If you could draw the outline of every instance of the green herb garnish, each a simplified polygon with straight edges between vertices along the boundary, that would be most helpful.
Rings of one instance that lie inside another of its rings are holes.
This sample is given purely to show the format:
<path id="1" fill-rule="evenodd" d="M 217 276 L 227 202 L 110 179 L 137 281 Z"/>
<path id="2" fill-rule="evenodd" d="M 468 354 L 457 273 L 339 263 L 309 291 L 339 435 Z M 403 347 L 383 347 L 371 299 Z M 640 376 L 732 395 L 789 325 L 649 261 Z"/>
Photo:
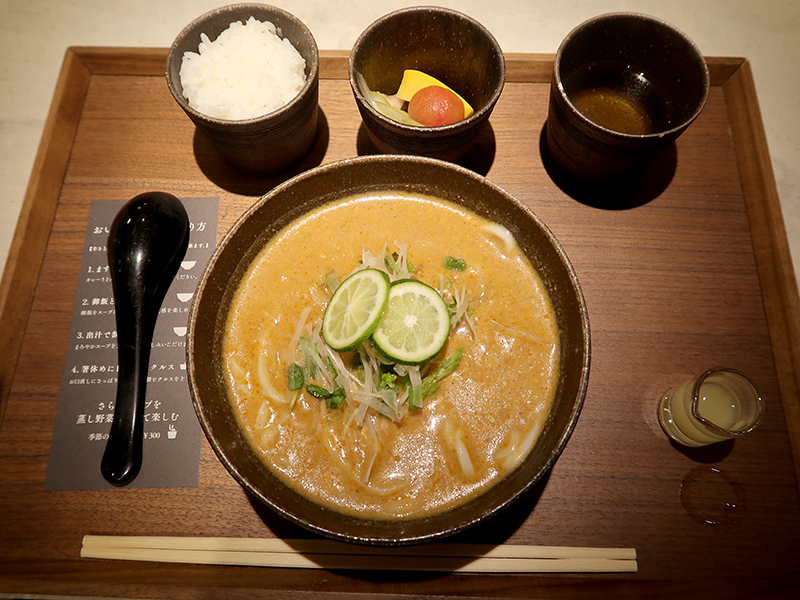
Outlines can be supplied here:
<path id="1" fill-rule="evenodd" d="M 287 371 L 288 385 L 288 389 L 291 391 L 295 391 L 300 389 L 304 386 L 305 379 L 302 367 L 295 363 L 290 366 Z"/>
<path id="2" fill-rule="evenodd" d="M 463 348 L 459 347 L 455 352 L 444 360 L 434 372 L 422 379 L 422 393 L 423 399 L 428 397 L 436 392 L 441 381 L 455 371 L 458 367 L 463 354 Z"/>
<path id="3" fill-rule="evenodd" d="M 462 272 L 467 269 L 467 264 L 465 260 L 451 257 L 447 256 L 444 260 L 444 265 L 445 269 L 457 271 Z"/>

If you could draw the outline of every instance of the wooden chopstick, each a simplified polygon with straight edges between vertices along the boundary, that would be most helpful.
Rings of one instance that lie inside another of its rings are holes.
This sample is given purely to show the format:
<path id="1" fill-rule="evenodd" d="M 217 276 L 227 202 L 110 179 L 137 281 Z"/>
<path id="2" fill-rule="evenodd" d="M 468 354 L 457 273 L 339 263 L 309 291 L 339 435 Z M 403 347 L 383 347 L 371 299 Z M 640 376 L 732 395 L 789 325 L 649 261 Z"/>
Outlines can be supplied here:
<path id="1" fill-rule="evenodd" d="M 123 560 L 136 560 L 179 563 L 334 569 L 518 573 L 551 572 L 637 572 L 636 551 L 632 548 L 601 548 L 545 546 L 458 544 L 442 543 L 395 548 L 361 546 L 326 540 L 296 540 L 204 537 L 130 536 L 100 536 L 88 535 L 83 538 L 81 557 Z"/>

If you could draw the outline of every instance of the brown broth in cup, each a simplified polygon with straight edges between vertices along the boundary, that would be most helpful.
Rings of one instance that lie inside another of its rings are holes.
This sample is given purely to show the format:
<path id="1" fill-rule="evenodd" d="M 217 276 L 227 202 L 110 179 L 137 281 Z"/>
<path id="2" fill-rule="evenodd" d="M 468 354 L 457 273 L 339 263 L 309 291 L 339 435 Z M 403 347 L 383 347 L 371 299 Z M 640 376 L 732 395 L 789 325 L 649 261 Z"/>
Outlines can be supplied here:
<path id="1" fill-rule="evenodd" d="M 652 133 L 653 129 L 650 117 L 640 104 L 634 99 L 629 96 L 611 88 L 591 88 L 577 93 L 572 99 L 574 106 L 586 117 L 599 125 L 612 130 L 635 135 L 641 135 Z"/>
<path id="2" fill-rule="evenodd" d="M 625 65 L 607 61 L 599 63 L 590 63 L 579 68 L 564 79 L 564 87 L 572 103 L 579 112 L 596 124 L 613 131 L 634 135 L 645 135 L 669 129 L 671 120 L 669 104 L 664 101 L 655 84 L 649 80 L 644 73 Z"/>

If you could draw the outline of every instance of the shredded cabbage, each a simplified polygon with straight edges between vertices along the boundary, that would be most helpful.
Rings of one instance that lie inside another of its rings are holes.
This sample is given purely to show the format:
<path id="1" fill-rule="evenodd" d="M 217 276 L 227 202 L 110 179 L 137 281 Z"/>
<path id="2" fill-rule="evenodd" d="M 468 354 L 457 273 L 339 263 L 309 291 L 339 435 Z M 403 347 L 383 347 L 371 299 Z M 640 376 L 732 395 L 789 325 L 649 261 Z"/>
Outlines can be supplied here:
<path id="1" fill-rule="evenodd" d="M 378 112 L 391 119 L 407 125 L 417 126 L 421 127 L 422 125 L 408 116 L 408 113 L 393 105 L 394 100 L 381 93 L 370 90 L 361 74 L 357 70 L 355 73 L 357 86 L 364 97 Z"/>

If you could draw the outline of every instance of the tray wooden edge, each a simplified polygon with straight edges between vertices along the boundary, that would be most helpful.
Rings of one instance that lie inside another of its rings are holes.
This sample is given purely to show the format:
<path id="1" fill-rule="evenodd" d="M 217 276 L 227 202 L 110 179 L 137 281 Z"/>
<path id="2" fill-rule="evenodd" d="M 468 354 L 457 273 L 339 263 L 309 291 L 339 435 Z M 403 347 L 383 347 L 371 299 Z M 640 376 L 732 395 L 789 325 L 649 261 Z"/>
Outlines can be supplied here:
<path id="1" fill-rule="evenodd" d="M 723 83 L 727 109 L 743 192 L 763 299 L 792 452 L 796 482 L 800 485 L 800 379 L 800 297 L 782 212 L 755 88 L 751 63 L 745 60 Z"/>
<path id="2" fill-rule="evenodd" d="M 66 51 L 23 203 L 0 286 L 0 340 L 6 359 L 0 362 L 0 425 L 8 399 L 42 263 L 89 83 L 93 75 L 158 76 L 165 72 L 166 48 L 69 47 Z M 753 241 L 755 254 L 796 473 L 800 467 L 800 298 L 750 65 L 744 58 L 707 57 L 712 85 L 723 87 Z M 551 74 L 553 54 L 506 54 L 506 78 L 508 82 L 549 82 Z M 320 51 L 320 72 L 323 79 L 348 79 L 348 51 Z"/>
<path id="3" fill-rule="evenodd" d="M 35 291 L 74 140 L 80 119 L 84 100 L 92 74 L 76 53 L 69 48 L 65 54 L 20 212 L 0 285 L 0 345 L 4 350 L 5 360 L 0 361 L 0 426 L 2 422 L 22 344 Z"/>

